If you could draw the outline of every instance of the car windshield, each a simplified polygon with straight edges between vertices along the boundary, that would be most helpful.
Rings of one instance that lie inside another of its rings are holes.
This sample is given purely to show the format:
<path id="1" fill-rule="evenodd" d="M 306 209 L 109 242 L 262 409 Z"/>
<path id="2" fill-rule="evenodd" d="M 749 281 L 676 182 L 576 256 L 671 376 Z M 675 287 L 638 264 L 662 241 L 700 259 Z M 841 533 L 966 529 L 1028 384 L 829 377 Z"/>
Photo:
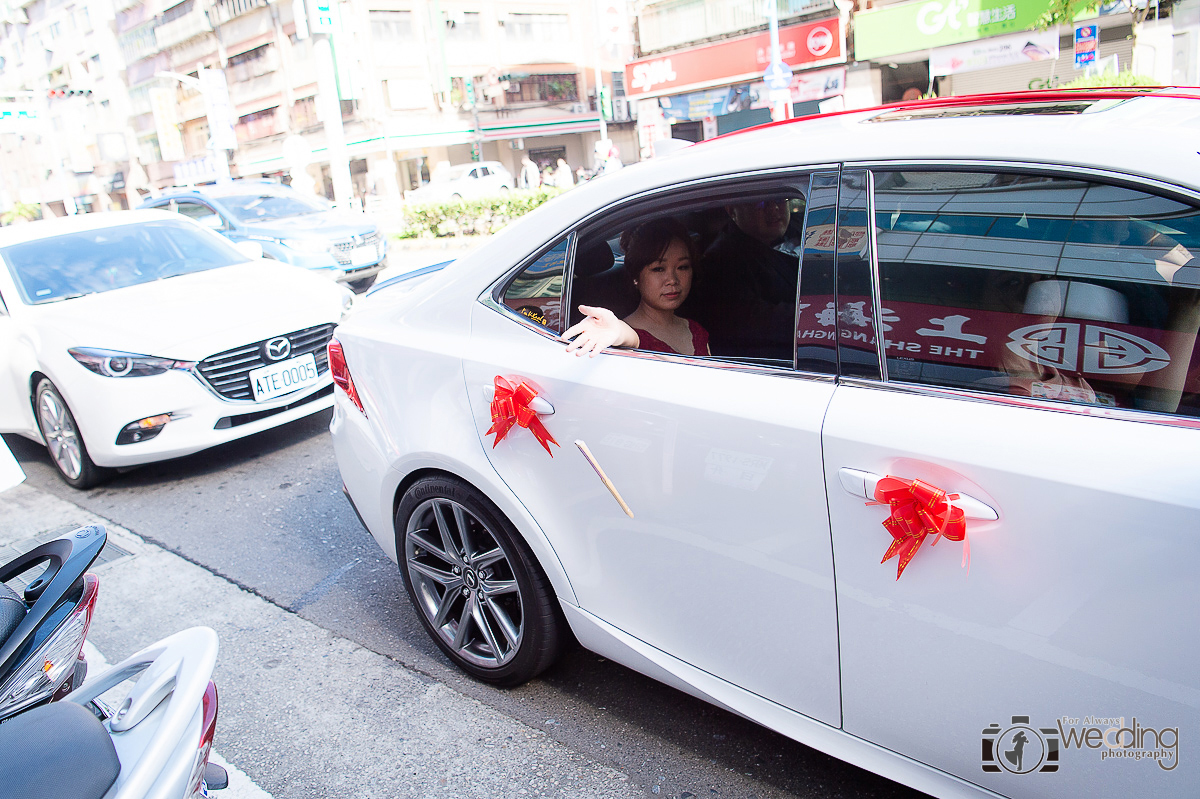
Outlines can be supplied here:
<path id="1" fill-rule="evenodd" d="M 258 222 L 317 213 L 327 209 L 314 202 L 300 196 L 269 193 L 258 193 L 220 197 L 220 202 L 241 222 Z"/>
<path id="2" fill-rule="evenodd" d="M 26 304 L 43 304 L 241 263 L 249 259 L 220 236 L 182 220 L 157 220 L 53 236 L 10 246 L 0 251 Z"/>

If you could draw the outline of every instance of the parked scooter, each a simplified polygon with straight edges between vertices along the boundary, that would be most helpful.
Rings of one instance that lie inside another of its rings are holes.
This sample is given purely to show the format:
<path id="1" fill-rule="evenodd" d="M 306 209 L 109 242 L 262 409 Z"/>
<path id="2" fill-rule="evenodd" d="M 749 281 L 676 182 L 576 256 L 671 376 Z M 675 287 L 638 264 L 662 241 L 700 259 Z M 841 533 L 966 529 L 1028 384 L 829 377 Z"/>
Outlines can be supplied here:
<path id="1" fill-rule="evenodd" d="M 208 762 L 216 726 L 218 700 L 216 688 L 211 679 L 218 648 L 217 636 L 210 628 L 196 627 L 165 638 L 91 678 L 62 701 L 32 709 L 0 725 L 0 792 L 6 796 L 47 799 L 192 799 L 206 796 L 209 789 L 223 788 L 228 781 L 223 769 Z M 136 680 L 115 711 L 105 710 L 99 697 L 127 680 Z"/>
<path id="2" fill-rule="evenodd" d="M 93 525 L 79 528 L 44 544 L 0 566 L 0 722 L 29 708 L 60 698 L 83 683 L 87 665 L 82 653 L 98 592 L 98 579 L 86 572 L 100 553 L 108 536 L 103 526 Z M 44 570 L 20 593 L 3 584 L 42 566 Z"/>

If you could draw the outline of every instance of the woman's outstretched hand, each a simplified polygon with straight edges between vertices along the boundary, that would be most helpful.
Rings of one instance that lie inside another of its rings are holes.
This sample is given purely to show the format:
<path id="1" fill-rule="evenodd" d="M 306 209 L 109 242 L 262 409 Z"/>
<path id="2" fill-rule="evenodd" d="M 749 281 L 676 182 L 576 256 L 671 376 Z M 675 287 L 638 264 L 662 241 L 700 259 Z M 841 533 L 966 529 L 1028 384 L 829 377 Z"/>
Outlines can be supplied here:
<path id="1" fill-rule="evenodd" d="M 586 354 L 591 357 L 609 347 L 637 347 L 640 343 L 638 336 L 628 324 L 617 318 L 613 312 L 604 308 L 579 305 L 578 310 L 586 316 L 581 322 L 569 328 L 563 335 L 563 339 L 569 341 L 566 350 L 580 356 Z"/>

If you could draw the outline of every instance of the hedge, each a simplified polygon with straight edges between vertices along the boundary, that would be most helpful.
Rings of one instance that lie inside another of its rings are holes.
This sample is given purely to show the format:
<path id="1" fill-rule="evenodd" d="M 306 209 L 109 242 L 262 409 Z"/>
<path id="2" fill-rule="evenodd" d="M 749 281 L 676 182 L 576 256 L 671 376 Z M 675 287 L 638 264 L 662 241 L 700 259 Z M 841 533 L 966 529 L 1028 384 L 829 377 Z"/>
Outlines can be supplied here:
<path id="1" fill-rule="evenodd" d="M 491 235 L 561 192 L 553 187 L 534 190 L 514 190 L 490 197 L 441 203 L 407 203 L 403 211 L 404 229 L 396 234 L 397 238 L 424 238 L 469 235 Z"/>

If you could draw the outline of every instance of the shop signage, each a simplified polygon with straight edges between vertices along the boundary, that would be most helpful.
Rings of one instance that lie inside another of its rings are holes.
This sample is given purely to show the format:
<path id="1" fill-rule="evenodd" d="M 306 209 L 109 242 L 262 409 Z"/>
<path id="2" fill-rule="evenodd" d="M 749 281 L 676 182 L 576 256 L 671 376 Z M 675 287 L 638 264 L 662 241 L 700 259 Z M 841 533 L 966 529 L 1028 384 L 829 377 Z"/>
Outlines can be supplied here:
<path id="1" fill-rule="evenodd" d="M 988 69 L 1032 62 L 1057 59 L 1060 55 L 1059 36 L 1057 29 L 1046 31 L 1034 31 L 934 49 L 931 53 L 929 70 L 932 76 L 941 76 L 984 69 Z"/>
<path id="2" fill-rule="evenodd" d="M 1045 10 L 1045 0 L 918 0 L 911 2 L 860 12 L 855 16 L 855 58 L 860 61 L 954 44 L 1025 30 L 1031 27 Z"/>
<path id="3" fill-rule="evenodd" d="M 709 86 L 761 79 L 771 62 L 770 34 L 764 33 L 724 41 L 705 46 L 679 50 L 644 58 L 626 65 L 626 85 L 631 99 L 677 93 Z M 845 35 L 838 17 L 779 28 L 779 54 L 782 61 L 792 69 L 846 61 Z"/>
<path id="4" fill-rule="evenodd" d="M 1075 69 L 1082 69 L 1096 60 L 1098 47 L 1098 25 L 1084 25 L 1076 27 L 1074 39 Z"/>

